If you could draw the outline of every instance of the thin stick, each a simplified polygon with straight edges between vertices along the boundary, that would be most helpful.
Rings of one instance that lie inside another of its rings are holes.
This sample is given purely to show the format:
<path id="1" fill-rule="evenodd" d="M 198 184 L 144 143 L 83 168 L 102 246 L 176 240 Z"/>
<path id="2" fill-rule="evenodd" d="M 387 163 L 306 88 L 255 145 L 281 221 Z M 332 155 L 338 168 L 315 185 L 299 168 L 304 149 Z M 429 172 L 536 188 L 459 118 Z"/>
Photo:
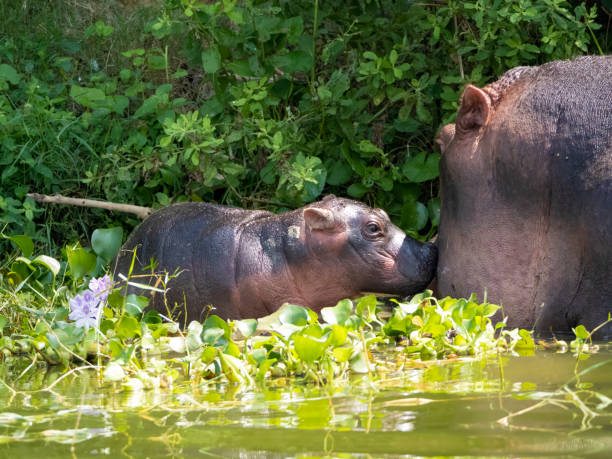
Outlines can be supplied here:
<path id="1" fill-rule="evenodd" d="M 153 212 L 152 208 L 134 205 L 117 203 L 106 201 L 101 201 L 79 198 L 72 198 L 57 194 L 52 196 L 35 193 L 29 193 L 26 195 L 38 202 L 64 204 L 86 207 L 100 208 L 113 211 L 117 211 L 135 214 L 143 220 Z"/>

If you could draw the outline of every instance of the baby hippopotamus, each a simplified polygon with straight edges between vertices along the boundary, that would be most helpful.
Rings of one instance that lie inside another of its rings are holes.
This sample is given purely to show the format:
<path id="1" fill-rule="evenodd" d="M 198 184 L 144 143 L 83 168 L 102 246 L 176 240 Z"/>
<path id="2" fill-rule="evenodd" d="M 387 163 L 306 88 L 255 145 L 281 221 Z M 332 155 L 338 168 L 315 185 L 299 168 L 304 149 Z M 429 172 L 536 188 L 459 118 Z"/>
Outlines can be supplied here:
<path id="1" fill-rule="evenodd" d="M 149 266 L 153 258 L 156 272 L 182 272 L 169 281 L 166 297 L 168 306 L 179 305 L 177 311 L 186 310 L 186 320 L 203 320 L 209 304 L 215 308 L 214 313 L 224 318 L 236 319 L 261 317 L 273 312 L 286 302 L 309 307 L 318 312 L 322 307 L 335 305 L 340 299 L 356 297 L 364 292 L 405 296 L 419 292 L 427 286 L 434 276 L 438 249 L 432 244 L 415 241 L 393 224 L 383 210 L 371 208 L 358 202 L 329 195 L 322 200 L 293 211 L 279 214 L 257 210 L 246 210 L 207 203 L 182 203 L 169 206 L 154 213 L 138 226 L 126 242 L 116 260 L 114 272 L 116 281 L 119 273 L 127 275 L 136 249 L 135 265 L 131 276 L 151 273 Z M 166 311 L 163 295 L 157 292 L 151 302 L 158 311 Z M 133 278 L 135 282 L 153 284 L 156 279 L 151 276 Z M 131 285 L 130 292 L 143 294 L 147 292 Z"/>
<path id="2" fill-rule="evenodd" d="M 510 70 L 497 81 L 481 89 L 468 85 L 464 92 L 455 124 L 444 127 L 439 138 L 443 153 L 440 164 L 442 204 L 438 247 L 440 251 L 437 282 L 439 295 L 466 296 L 473 292 L 480 294 L 486 289 L 489 301 L 502 303 L 509 325 L 535 329 L 540 334 L 567 332 L 581 323 L 591 331 L 606 321 L 612 310 L 612 55 L 553 62 L 537 67 L 518 67 Z M 612 323 L 598 331 L 600 338 L 612 336 Z"/>

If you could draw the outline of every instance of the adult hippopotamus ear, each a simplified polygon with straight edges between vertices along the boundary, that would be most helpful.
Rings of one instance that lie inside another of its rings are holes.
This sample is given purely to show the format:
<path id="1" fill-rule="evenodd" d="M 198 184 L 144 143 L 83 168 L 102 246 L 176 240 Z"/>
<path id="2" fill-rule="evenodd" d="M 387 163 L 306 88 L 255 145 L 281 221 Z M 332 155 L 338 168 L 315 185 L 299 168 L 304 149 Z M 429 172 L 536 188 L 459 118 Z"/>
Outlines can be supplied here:
<path id="1" fill-rule="evenodd" d="M 491 107 L 491 101 L 489 96 L 482 90 L 472 85 L 468 85 L 465 89 L 462 96 L 456 122 L 456 129 L 458 133 L 469 133 L 467 132 L 478 130 L 487 123 Z"/>
<path id="2" fill-rule="evenodd" d="M 338 231 L 341 227 L 336 220 L 332 211 L 325 208 L 310 207 L 303 210 L 303 214 L 304 220 L 307 227 L 313 230 L 330 231 Z"/>
<path id="3" fill-rule="evenodd" d="M 439 146 L 441 154 L 447 150 L 455 135 L 456 125 L 454 124 L 446 124 L 440 131 L 438 136 L 435 141 Z"/>

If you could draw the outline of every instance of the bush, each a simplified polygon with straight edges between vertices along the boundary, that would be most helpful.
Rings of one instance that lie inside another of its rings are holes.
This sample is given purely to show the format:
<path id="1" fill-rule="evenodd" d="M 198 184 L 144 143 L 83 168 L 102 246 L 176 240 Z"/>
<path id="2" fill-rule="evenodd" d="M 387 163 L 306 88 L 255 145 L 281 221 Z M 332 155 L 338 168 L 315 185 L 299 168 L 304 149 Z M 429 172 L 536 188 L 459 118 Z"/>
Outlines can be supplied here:
<path id="1" fill-rule="evenodd" d="M 27 234 L 52 247 L 100 226 L 112 226 L 114 220 L 134 225 L 137 220 L 93 210 L 42 208 L 25 195 L 29 192 L 68 194 L 157 207 L 185 200 L 203 200 L 248 207 L 293 208 L 314 200 L 327 193 L 349 196 L 386 209 L 394 221 L 410 233 L 424 239 L 437 232 L 439 205 L 437 187 L 438 157 L 432 142 L 441 125 L 453 120 L 462 88 L 469 82 L 484 85 L 515 65 L 535 65 L 596 50 L 591 30 L 598 30 L 595 9 L 558 0 L 531 1 L 481 0 L 470 2 L 443 1 L 423 4 L 405 0 L 316 1 L 224 1 L 166 0 L 153 7 L 91 2 L 81 7 L 64 0 L 26 2 L 14 12 L 10 0 L 0 0 L 5 19 L 0 31 L 0 229 L 8 224 L 7 234 Z"/>

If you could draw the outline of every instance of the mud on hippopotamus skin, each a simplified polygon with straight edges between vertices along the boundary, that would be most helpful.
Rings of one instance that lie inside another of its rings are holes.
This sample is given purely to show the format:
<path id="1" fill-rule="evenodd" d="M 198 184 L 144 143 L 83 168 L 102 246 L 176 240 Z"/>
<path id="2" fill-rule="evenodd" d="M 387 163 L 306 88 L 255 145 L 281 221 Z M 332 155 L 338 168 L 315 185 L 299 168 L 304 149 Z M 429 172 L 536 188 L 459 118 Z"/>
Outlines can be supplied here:
<path id="1" fill-rule="evenodd" d="M 207 304 L 215 307 L 214 314 L 233 319 L 264 316 L 273 312 L 286 302 L 310 307 L 317 311 L 323 307 L 335 305 L 340 299 L 357 296 L 363 292 L 407 295 L 419 292 L 427 286 L 435 272 L 437 249 L 433 244 L 417 242 L 391 223 L 385 211 L 371 208 L 358 202 L 329 195 L 320 201 L 291 212 L 276 214 L 265 211 L 251 211 L 205 203 L 182 203 L 167 207 L 151 215 L 131 235 L 116 259 L 114 273 L 127 275 L 136 248 L 135 268 L 132 275 L 147 274 L 151 258 L 157 262 L 156 272 L 183 270 L 179 276 L 169 281 L 167 296 L 168 306 L 186 304 L 187 320 L 202 320 L 207 311 Z M 163 296 L 157 293 L 151 302 L 160 313 L 165 311 Z M 155 279 L 138 277 L 133 281 L 152 284 Z M 131 293 L 146 294 L 143 290 L 130 286 Z"/>
<path id="2" fill-rule="evenodd" d="M 437 295 L 467 296 L 474 291 L 481 296 L 486 288 L 489 301 L 502 303 L 510 325 L 536 329 L 537 333 L 566 332 L 580 323 L 591 330 L 605 321 L 612 310 L 612 55 L 554 62 L 537 67 L 520 67 L 510 70 L 497 81 L 481 89 L 471 86 L 465 88 L 455 124 L 444 127 L 438 140 L 442 151 L 440 166 L 442 204 L 438 246 Z M 599 338 L 612 336 L 612 324 L 599 330 Z"/>

